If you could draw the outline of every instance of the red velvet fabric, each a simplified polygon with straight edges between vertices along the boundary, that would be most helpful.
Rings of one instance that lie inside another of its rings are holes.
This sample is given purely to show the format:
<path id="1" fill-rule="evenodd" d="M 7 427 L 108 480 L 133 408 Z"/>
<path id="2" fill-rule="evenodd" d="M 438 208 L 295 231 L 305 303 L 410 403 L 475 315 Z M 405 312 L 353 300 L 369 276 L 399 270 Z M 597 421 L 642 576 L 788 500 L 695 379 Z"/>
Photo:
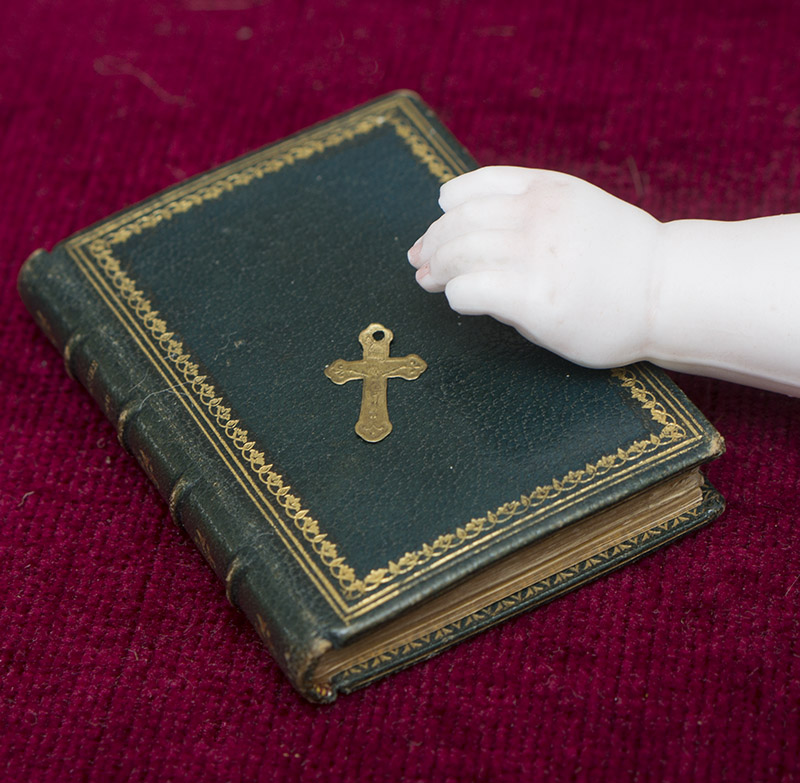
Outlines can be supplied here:
<path id="1" fill-rule="evenodd" d="M 774 0 L 651 0 L 647 2 L 392 0 L 164 0 L 160 2 L 5 0 L 0 6 L 0 333 L 2 566 L 0 570 L 0 778 L 11 780 L 507 781 L 522 780 L 750 781 L 798 779 L 800 720 L 800 527 L 796 502 L 800 477 L 800 400 L 698 378 L 678 379 L 727 439 L 729 453 L 708 471 L 729 502 L 728 512 L 711 527 L 631 567 L 327 707 L 310 706 L 293 693 L 245 621 L 227 604 L 221 588 L 84 391 L 66 377 L 60 360 L 25 312 L 14 291 L 15 274 L 28 253 L 190 175 L 395 88 L 417 89 L 483 164 L 508 163 L 558 169 L 582 176 L 667 220 L 687 216 L 731 219 L 800 210 L 800 22 L 796 4 Z"/>

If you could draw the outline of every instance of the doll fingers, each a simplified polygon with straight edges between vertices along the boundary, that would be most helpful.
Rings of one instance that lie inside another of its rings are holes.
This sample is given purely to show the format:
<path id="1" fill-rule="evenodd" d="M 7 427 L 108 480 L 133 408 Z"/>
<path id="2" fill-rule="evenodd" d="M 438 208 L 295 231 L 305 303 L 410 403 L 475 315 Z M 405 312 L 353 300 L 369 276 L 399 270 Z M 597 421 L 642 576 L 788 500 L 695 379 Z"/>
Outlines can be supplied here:
<path id="1" fill-rule="evenodd" d="M 489 166 L 469 172 L 447 182 L 441 187 L 439 203 L 442 209 L 446 212 L 472 199 L 494 195 L 520 195 L 536 187 L 558 184 L 564 185 L 578 180 L 573 176 L 550 170 L 508 166 Z"/>
<path id="2" fill-rule="evenodd" d="M 520 234 L 514 231 L 489 229 L 461 235 L 439 246 L 435 251 L 423 264 L 428 267 L 429 284 L 444 286 L 456 276 L 486 269 L 498 269 L 508 265 L 515 258 L 524 255 L 523 241 Z"/>
<path id="3" fill-rule="evenodd" d="M 526 213 L 524 206 L 516 196 L 501 195 L 477 198 L 455 207 L 435 221 L 409 253 L 409 260 L 417 269 L 424 263 L 429 261 L 442 246 L 458 237 L 484 231 L 521 229 L 532 220 L 533 216 Z"/>
<path id="4" fill-rule="evenodd" d="M 443 184 L 440 191 L 439 204 L 445 212 L 459 205 L 472 198 L 496 194 L 521 194 L 527 189 L 529 181 L 529 170 L 521 167 L 503 166 L 493 166 L 478 169 L 462 175 Z"/>
<path id="5" fill-rule="evenodd" d="M 504 316 L 517 297 L 517 287 L 514 276 L 509 272 L 491 269 L 457 276 L 450 280 L 445 287 L 445 294 L 452 309 L 463 315 L 490 315 L 506 322 L 510 322 Z"/>

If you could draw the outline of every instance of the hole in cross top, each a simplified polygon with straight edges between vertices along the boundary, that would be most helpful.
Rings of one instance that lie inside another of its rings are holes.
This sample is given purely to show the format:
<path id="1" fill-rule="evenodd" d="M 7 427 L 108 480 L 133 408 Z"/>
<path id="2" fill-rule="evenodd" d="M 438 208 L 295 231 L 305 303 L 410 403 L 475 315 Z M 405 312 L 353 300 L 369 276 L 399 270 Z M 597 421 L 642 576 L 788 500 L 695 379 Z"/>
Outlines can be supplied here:
<path id="1" fill-rule="evenodd" d="M 385 335 L 384 331 L 380 330 L 378 330 L 374 332 L 372 336 L 375 341 L 380 341 L 384 339 Z"/>

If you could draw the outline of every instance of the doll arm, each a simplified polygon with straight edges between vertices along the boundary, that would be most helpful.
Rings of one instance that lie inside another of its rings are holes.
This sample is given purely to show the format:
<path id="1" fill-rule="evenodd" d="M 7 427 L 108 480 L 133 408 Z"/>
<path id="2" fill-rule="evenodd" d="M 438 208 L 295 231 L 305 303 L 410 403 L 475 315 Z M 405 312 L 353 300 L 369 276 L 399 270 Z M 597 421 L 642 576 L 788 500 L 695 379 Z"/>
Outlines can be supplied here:
<path id="1" fill-rule="evenodd" d="M 732 222 L 693 220 L 682 220 L 666 223 L 659 261 L 665 266 L 657 299 L 659 306 L 652 324 L 654 350 L 649 358 L 667 368 L 711 376 L 800 397 L 800 214 L 788 214 Z"/>
<path id="2" fill-rule="evenodd" d="M 515 327 L 523 336 L 582 365 L 608 367 L 645 359 L 673 369 L 714 376 L 800 396 L 800 310 L 795 301 L 800 290 L 800 214 L 733 222 L 686 220 L 662 224 L 647 213 L 579 179 L 554 172 L 507 167 L 489 167 L 459 177 L 443 185 L 440 202 L 445 213 L 408 252 L 421 286 L 430 292 L 445 291 L 451 306 L 462 314 L 488 314 Z"/>

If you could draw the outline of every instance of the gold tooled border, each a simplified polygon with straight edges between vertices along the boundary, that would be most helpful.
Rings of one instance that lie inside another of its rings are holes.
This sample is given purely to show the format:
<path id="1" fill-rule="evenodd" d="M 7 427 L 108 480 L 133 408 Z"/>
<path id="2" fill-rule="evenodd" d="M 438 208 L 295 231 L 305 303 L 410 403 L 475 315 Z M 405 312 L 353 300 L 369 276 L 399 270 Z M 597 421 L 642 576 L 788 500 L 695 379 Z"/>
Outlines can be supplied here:
<path id="1" fill-rule="evenodd" d="M 163 224 L 199 205 L 333 147 L 384 126 L 391 127 L 432 175 L 441 183 L 466 170 L 464 162 L 445 144 L 407 95 L 399 93 L 198 177 L 71 239 L 66 249 L 103 299 L 165 379 L 175 386 L 175 393 L 259 510 L 278 531 L 285 545 L 341 618 L 351 619 L 398 595 L 419 577 L 466 551 L 479 551 L 509 535 L 522 524 L 560 512 L 600 490 L 624 480 L 634 471 L 671 458 L 693 446 L 700 437 L 700 425 L 645 369 L 620 369 L 612 374 L 660 427 L 650 438 L 636 442 L 515 499 L 402 556 L 360 578 L 308 510 L 242 426 L 223 396 L 201 373 L 188 348 L 176 336 L 114 255 L 114 248 L 130 238 Z M 189 406 L 185 391 L 191 390 Z"/>
<path id="2" fill-rule="evenodd" d="M 452 637 L 467 630 L 467 636 L 492 627 L 498 623 L 538 605 L 536 598 L 563 586 L 568 590 L 609 573 L 615 566 L 609 567 L 615 559 L 625 557 L 616 566 L 628 564 L 631 556 L 643 555 L 709 522 L 719 514 L 722 508 L 721 503 L 716 512 L 709 513 L 705 506 L 705 500 L 716 495 L 716 491 L 704 485 L 704 503 L 672 519 L 660 523 L 608 549 L 558 572 L 443 627 L 356 664 L 334 676 L 334 680 L 343 683 L 343 692 L 350 692 L 422 659 L 442 651 L 454 643 Z M 706 518 L 697 522 L 701 515 Z"/>

